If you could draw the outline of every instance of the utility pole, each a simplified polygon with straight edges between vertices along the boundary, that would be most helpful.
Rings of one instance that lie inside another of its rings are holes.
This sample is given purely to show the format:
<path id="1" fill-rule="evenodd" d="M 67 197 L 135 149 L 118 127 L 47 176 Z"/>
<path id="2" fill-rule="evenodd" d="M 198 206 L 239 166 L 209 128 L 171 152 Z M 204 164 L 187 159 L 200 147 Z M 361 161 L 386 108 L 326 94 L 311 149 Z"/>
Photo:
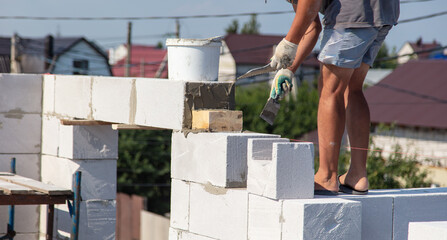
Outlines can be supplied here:
<path id="1" fill-rule="evenodd" d="M 50 67 L 53 63 L 54 51 L 54 39 L 52 35 L 48 35 L 45 39 L 45 61 L 45 67 L 44 71 L 49 73 Z"/>
<path id="2" fill-rule="evenodd" d="M 20 73 L 20 66 L 18 60 L 18 42 L 19 38 L 17 34 L 15 32 L 11 39 L 10 65 L 10 72 L 13 73 Z"/>
<path id="3" fill-rule="evenodd" d="M 180 38 L 180 23 L 178 17 L 176 20 L 176 29 L 175 34 L 176 32 L 176 38 Z"/>
<path id="4" fill-rule="evenodd" d="M 144 58 L 142 58 L 140 62 L 140 77 L 145 77 L 145 65 Z"/>
<path id="5" fill-rule="evenodd" d="M 127 54 L 126 61 L 125 72 L 125 76 L 128 77 L 130 76 L 130 72 L 131 58 L 131 37 L 132 23 L 130 22 L 128 22 L 127 37 Z"/>

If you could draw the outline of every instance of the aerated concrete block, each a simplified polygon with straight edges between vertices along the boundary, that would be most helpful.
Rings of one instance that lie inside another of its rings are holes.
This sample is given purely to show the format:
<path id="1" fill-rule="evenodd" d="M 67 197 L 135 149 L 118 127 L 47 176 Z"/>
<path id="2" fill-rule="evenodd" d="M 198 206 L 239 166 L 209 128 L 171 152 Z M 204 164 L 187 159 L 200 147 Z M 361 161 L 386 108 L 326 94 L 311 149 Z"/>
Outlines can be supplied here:
<path id="1" fill-rule="evenodd" d="M 226 187 L 245 187 L 247 175 L 247 140 L 250 138 L 276 138 L 280 136 L 276 135 L 251 133 L 190 133 L 185 137 L 184 133 L 180 132 L 173 132 L 172 137 L 171 177 L 176 179 L 206 184 L 208 183 L 215 186 Z"/>
<path id="2" fill-rule="evenodd" d="M 40 154 L 0 154 L 0 172 L 10 172 L 10 167 L 11 159 L 16 157 L 16 170 L 17 174 L 25 177 L 40 181 L 40 171 L 41 167 L 40 160 Z"/>
<path id="3" fill-rule="evenodd" d="M 182 230 L 176 229 L 171 227 L 169 230 L 169 240 L 218 240 L 216 239 L 198 235 Z"/>
<path id="4" fill-rule="evenodd" d="M 313 180 L 314 172 L 313 163 L 314 159 L 313 144 L 307 143 L 287 143 L 288 139 L 249 139 L 248 148 L 248 183 L 247 190 L 251 193 L 275 199 L 286 199 L 313 198 L 313 190 L 314 184 Z"/>
<path id="5" fill-rule="evenodd" d="M 116 159 L 100 160 L 73 160 L 51 156 L 46 155 L 42 155 L 42 171 L 41 169 L 42 182 L 52 184 L 69 189 L 73 189 L 73 174 L 77 171 L 82 171 L 81 192 L 81 196 L 83 200 L 100 199 L 116 199 L 116 166 L 117 162 Z"/>
<path id="6" fill-rule="evenodd" d="M 59 156 L 64 158 L 75 159 L 81 159 L 85 160 L 90 159 L 118 159 L 118 131 L 112 129 L 111 125 L 77 126 L 68 126 L 60 125 L 59 148 Z"/>
<path id="7" fill-rule="evenodd" d="M 447 221 L 435 221 L 431 222 L 411 222 L 409 223 L 409 227 L 408 240 L 418 240 L 422 239 L 427 240 L 447 240 Z"/>
<path id="8" fill-rule="evenodd" d="M 343 194 L 339 195 L 341 198 L 359 202 L 362 204 L 362 240 L 374 240 L 378 239 L 387 240 L 392 240 L 393 232 L 393 197 L 384 195 L 376 195 L 373 189 L 369 194 L 364 196 L 358 195 Z M 318 196 L 318 198 L 323 198 L 322 196 Z"/>
<path id="9" fill-rule="evenodd" d="M 39 224 L 39 205 L 19 205 L 15 207 L 15 219 L 14 224 L 15 222 L 14 230 L 18 233 L 39 233 L 38 223 Z M 0 235 L 3 236 L 6 232 L 6 226 L 8 222 L 9 216 L 9 211 L 8 206 L 0 206 L 0 223 L 2 223 L 0 229 Z"/>
<path id="10" fill-rule="evenodd" d="M 88 200 L 81 202 L 80 207 L 79 234 L 79 239 L 101 239 L 110 240 L 115 239 L 116 217 L 116 200 Z M 55 221 L 54 230 L 59 235 L 69 237 L 72 227 L 72 223 L 66 203 L 65 205 L 56 205 L 55 210 Z"/>
<path id="11" fill-rule="evenodd" d="M 334 199 L 316 199 L 284 200 L 283 205 L 283 216 L 284 220 L 282 238 L 284 240 L 292 240 L 301 239 L 305 240 L 318 239 L 323 240 L 328 239 L 348 239 L 352 240 L 356 239 L 360 240 L 362 235 L 361 228 L 361 214 L 362 208 L 361 203 L 353 201 L 333 198 Z"/>
<path id="12" fill-rule="evenodd" d="M 46 115 L 43 115 L 42 118 L 42 154 L 50 155 L 54 156 L 58 156 L 59 148 L 59 136 L 60 120 L 58 117 Z"/>
<path id="13" fill-rule="evenodd" d="M 336 198 L 318 199 L 297 199 L 275 200 L 252 194 L 249 194 L 249 222 L 248 239 L 271 240 L 290 240 L 325 239 L 361 239 L 361 204 L 358 202 Z"/>
<path id="14" fill-rule="evenodd" d="M 51 114 L 53 115 L 55 111 L 55 80 L 56 76 L 54 75 L 42 75 L 43 81 L 43 86 L 42 105 L 42 110 L 44 114 Z"/>
<path id="15" fill-rule="evenodd" d="M 264 197 L 252 194 L 249 194 L 248 226 L 248 239 L 253 240 L 280 240 L 282 232 L 282 225 L 284 221 L 282 212 L 283 200 L 274 200 Z"/>
<path id="16" fill-rule="evenodd" d="M 229 189 L 193 183 L 190 183 L 190 201 L 189 232 L 200 235 L 222 240 L 238 240 L 247 239 L 247 222 L 248 200 L 248 195 L 245 189 Z"/>
<path id="17" fill-rule="evenodd" d="M 14 236 L 14 240 L 35 240 L 39 239 L 39 234 L 37 233 L 28 233 L 30 234 L 26 233 L 22 234 L 23 233 L 18 233 Z"/>
<path id="18" fill-rule="evenodd" d="M 235 108 L 234 95 L 234 83 L 210 82 L 190 82 L 161 79 L 146 79 L 136 79 L 136 103 L 135 124 L 139 125 L 178 130 L 185 129 L 191 129 L 192 123 L 192 110 L 207 109 L 227 109 L 231 110 Z"/>
<path id="19" fill-rule="evenodd" d="M 21 153 L 40 153 L 41 145 L 41 114 L 35 114 L 10 113 L 6 114 L 0 114 L 0 137 L 1 141 L 0 148 L 0 153 L 18 154 Z"/>
<path id="20" fill-rule="evenodd" d="M 42 75 L 32 74 L 0 74 L 0 112 L 3 113 L 18 114 L 33 113 L 38 114 L 42 112 Z"/>
<path id="21" fill-rule="evenodd" d="M 92 89 L 92 77 L 88 76 L 81 76 L 77 75 L 73 76 L 60 75 L 56 75 L 55 78 L 55 101 L 54 99 L 55 114 L 62 117 L 88 119 L 92 119 L 91 109 L 92 99 L 91 101 Z M 48 102 L 45 99 L 44 103 Z"/>
<path id="22" fill-rule="evenodd" d="M 136 94 L 137 90 L 135 84 L 135 79 L 131 78 L 103 77 L 93 77 L 92 96 L 93 119 L 97 120 L 127 124 L 133 124 L 135 118 L 136 104 Z M 164 94 L 169 95 L 169 92 L 165 93 L 160 92 L 159 94 Z M 153 104 L 148 102 L 140 104 Z M 157 114 L 155 111 L 153 114 Z"/>
<path id="23" fill-rule="evenodd" d="M 189 230 L 189 220 L 190 186 L 189 182 L 182 181 L 180 180 L 172 179 L 171 188 L 171 197 L 170 220 L 170 226 L 174 228 L 185 230 Z"/>
<path id="24" fill-rule="evenodd" d="M 184 115 L 185 109 L 185 83 L 181 81 L 174 81 L 159 79 L 137 79 L 136 82 L 136 102 L 137 100 L 135 118 L 135 124 L 139 125 L 161 127 L 169 129 L 176 129 L 178 130 L 183 128 Z"/>
<path id="25" fill-rule="evenodd" d="M 394 207 L 393 230 L 394 228 L 393 236 L 393 240 L 402 240 L 408 238 L 408 224 L 411 222 L 438 221 L 447 221 L 447 188 L 437 188 L 433 189 L 424 189 L 409 191 L 401 191 L 401 193 L 394 196 Z"/>

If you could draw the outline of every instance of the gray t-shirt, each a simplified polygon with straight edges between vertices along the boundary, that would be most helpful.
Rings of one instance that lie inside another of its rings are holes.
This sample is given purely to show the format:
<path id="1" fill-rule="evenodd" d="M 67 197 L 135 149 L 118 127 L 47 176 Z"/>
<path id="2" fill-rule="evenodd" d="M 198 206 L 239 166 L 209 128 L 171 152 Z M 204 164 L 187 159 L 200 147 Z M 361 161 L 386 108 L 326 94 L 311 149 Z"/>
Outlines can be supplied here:
<path id="1" fill-rule="evenodd" d="M 323 22 L 325 28 L 354 28 L 375 27 L 379 27 L 387 25 L 396 25 L 400 11 L 399 0 L 322 0 L 322 7 L 321 11 L 324 15 Z"/>

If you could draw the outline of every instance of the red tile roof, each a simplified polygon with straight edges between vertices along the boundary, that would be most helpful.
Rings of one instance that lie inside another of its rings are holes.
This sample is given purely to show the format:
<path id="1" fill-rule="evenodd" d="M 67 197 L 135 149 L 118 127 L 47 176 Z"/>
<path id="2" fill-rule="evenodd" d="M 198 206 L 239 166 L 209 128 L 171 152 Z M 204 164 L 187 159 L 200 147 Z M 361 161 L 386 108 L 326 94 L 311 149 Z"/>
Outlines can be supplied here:
<path id="1" fill-rule="evenodd" d="M 167 49 L 159 49 L 154 46 L 136 45 L 132 45 L 131 54 L 131 63 L 132 65 L 130 71 L 131 76 L 138 77 L 144 77 L 153 78 L 159 68 L 160 64 L 167 53 Z M 125 58 L 120 60 L 114 65 L 112 66 L 113 76 L 125 76 Z M 160 78 L 168 78 L 167 64 Z M 141 75 L 143 69 L 141 69 L 141 64 L 142 60 L 145 63 L 144 68 L 144 76 Z"/>
<path id="2" fill-rule="evenodd" d="M 417 61 L 411 61 L 399 67 L 384 79 L 376 85 L 367 89 L 364 93 L 369 104 L 371 115 L 371 121 L 373 124 L 382 123 L 395 123 L 401 126 L 447 129 L 447 61 L 443 60 L 421 60 Z"/>
<path id="3" fill-rule="evenodd" d="M 440 44 L 435 41 L 434 41 L 431 43 L 426 43 L 422 42 L 422 38 L 420 38 L 415 42 L 409 42 L 410 45 L 413 49 L 415 53 L 416 52 L 428 50 L 436 48 L 441 47 L 441 44 Z M 433 55 L 433 52 L 426 52 L 424 53 L 419 53 L 418 55 L 418 59 L 426 59 L 430 58 L 431 55 Z M 439 51 L 442 52 L 442 50 Z"/>
<path id="4" fill-rule="evenodd" d="M 273 47 L 279 43 L 285 36 L 269 35 L 247 34 L 228 34 L 224 39 L 232 55 L 235 60 L 236 64 L 241 65 L 264 65 L 268 63 L 273 54 Z M 319 63 L 317 59 L 315 54 L 311 54 L 304 62 L 303 65 L 306 66 L 318 67 Z"/>

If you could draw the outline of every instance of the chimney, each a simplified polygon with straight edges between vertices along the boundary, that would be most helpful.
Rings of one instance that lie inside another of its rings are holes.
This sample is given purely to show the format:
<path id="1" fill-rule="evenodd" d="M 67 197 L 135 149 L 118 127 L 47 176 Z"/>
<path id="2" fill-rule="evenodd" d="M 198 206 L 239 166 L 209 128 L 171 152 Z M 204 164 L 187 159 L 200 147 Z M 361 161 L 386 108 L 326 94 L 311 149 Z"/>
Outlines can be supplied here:
<path id="1" fill-rule="evenodd" d="M 422 44 L 422 37 L 421 37 L 417 40 L 416 44 L 419 48 Z"/>
<path id="2" fill-rule="evenodd" d="M 50 67 L 51 66 L 54 55 L 54 39 L 52 35 L 48 35 L 45 39 L 45 49 L 44 47 L 45 55 L 45 71 L 48 72 Z"/>

